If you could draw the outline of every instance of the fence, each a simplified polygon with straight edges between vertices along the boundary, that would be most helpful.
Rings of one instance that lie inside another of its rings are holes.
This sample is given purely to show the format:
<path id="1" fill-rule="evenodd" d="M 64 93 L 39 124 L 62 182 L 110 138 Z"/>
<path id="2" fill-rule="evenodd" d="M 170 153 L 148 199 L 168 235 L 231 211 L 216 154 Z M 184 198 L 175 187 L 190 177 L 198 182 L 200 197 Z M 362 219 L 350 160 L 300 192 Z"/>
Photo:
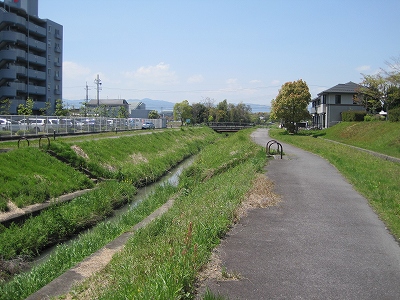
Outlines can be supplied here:
<path id="1" fill-rule="evenodd" d="M 44 135 L 55 134 L 75 134 L 112 131 L 120 131 L 142 129 L 142 124 L 146 122 L 152 122 L 155 128 L 163 128 L 163 119 L 121 118 L 93 117 L 70 117 L 48 116 L 32 116 L 10 115 L 0 115 L 0 137 L 13 137 L 35 135 L 46 134 Z"/>

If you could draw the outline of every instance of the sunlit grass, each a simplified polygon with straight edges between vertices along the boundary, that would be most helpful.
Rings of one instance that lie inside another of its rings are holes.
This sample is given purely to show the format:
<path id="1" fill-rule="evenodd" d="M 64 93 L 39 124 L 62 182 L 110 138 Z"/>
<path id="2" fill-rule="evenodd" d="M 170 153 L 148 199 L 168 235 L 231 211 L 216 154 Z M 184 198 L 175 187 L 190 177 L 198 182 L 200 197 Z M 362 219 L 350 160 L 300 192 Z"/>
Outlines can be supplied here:
<path id="1" fill-rule="evenodd" d="M 249 189 L 256 173 L 265 162 L 265 155 L 259 146 L 257 151 L 253 152 L 254 145 L 245 138 L 240 144 L 236 138 L 231 140 L 227 139 L 205 149 L 194 164 L 194 169 L 207 169 L 212 168 L 219 169 L 216 161 L 219 160 L 219 166 L 229 164 L 231 157 L 225 155 L 225 149 L 229 148 L 233 151 L 242 151 L 242 157 L 248 157 L 239 164 L 233 164 L 212 176 L 206 178 L 202 176 L 203 172 L 185 174 L 196 177 L 191 182 L 185 182 L 180 198 L 176 199 L 173 207 L 161 217 L 142 229 L 130 239 L 123 252 L 115 256 L 112 261 L 103 272 L 84 283 L 75 291 L 74 296 L 78 299 L 94 298 L 100 299 L 191 299 L 194 295 L 194 282 L 197 272 L 207 261 L 213 248 L 219 244 L 220 240 L 230 227 L 235 217 L 236 209 Z M 209 150 L 221 158 L 209 162 L 203 157 L 208 157 Z"/>

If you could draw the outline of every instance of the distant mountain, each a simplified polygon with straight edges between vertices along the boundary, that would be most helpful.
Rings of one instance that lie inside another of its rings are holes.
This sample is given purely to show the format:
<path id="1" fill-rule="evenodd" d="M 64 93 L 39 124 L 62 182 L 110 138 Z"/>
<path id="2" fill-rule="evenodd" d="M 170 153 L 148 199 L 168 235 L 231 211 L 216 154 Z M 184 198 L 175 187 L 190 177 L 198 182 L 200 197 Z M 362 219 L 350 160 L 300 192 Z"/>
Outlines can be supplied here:
<path id="1" fill-rule="evenodd" d="M 172 111 L 175 103 L 162 100 L 155 100 L 148 98 L 141 99 L 130 99 L 126 101 L 129 103 L 142 102 L 146 105 L 146 109 L 151 110 L 157 110 L 158 112 L 165 111 Z M 258 104 L 244 103 L 245 105 L 249 105 L 251 108 L 253 113 L 262 112 L 270 112 L 270 106 L 262 105 Z M 71 107 L 77 108 L 81 107 L 85 100 L 71 100 L 63 99 L 64 106 L 68 106 L 68 108 L 73 108 Z"/>
<path id="2" fill-rule="evenodd" d="M 154 100 L 149 98 L 146 98 L 142 99 L 130 99 L 126 101 L 129 103 L 138 102 L 142 102 L 146 105 L 146 109 L 151 110 L 157 110 L 158 112 L 165 111 L 172 111 L 175 104 L 175 103 L 162 100 Z"/>

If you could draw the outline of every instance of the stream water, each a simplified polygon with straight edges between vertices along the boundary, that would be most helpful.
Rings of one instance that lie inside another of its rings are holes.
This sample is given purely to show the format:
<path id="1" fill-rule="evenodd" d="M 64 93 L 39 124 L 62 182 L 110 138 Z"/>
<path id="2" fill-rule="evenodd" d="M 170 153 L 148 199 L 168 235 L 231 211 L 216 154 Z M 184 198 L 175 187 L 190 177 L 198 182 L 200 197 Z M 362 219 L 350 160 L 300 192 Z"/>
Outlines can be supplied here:
<path id="1" fill-rule="evenodd" d="M 144 187 L 138 189 L 137 193 L 133 201 L 114 211 L 113 215 L 112 215 L 103 221 L 111 221 L 115 220 L 120 216 L 126 212 L 132 209 L 139 203 L 148 197 L 156 188 L 165 184 L 170 184 L 176 187 L 179 182 L 179 177 L 185 168 L 189 167 L 193 162 L 196 156 L 192 156 L 182 162 L 170 171 L 159 180 Z M 50 247 L 45 250 L 38 256 L 33 260 L 32 265 L 36 265 L 43 262 L 56 250 L 57 245 L 53 245 L 55 246 Z M 77 235 L 64 243 L 67 244 L 71 242 L 79 236 Z"/>

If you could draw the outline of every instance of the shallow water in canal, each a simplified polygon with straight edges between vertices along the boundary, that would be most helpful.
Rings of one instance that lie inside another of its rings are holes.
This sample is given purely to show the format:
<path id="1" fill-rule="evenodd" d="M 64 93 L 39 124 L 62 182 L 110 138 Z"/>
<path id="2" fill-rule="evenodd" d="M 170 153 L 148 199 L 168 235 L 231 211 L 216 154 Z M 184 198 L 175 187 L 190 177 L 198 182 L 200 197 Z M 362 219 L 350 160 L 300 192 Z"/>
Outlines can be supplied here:
<path id="1" fill-rule="evenodd" d="M 177 166 L 171 170 L 159 180 L 144 187 L 138 189 L 133 201 L 114 211 L 113 215 L 103 220 L 104 221 L 110 221 L 117 220 L 119 216 L 136 207 L 138 203 L 139 203 L 145 199 L 158 187 L 166 184 L 170 184 L 174 186 L 177 186 L 179 182 L 179 177 L 183 171 L 193 163 L 195 156 L 192 156 L 182 162 Z M 33 260 L 32 265 L 36 265 L 45 261 L 56 249 L 58 245 L 53 245 L 55 246 L 50 247 L 45 250 L 38 256 Z M 64 242 L 64 244 L 68 244 L 78 237 L 80 235 L 75 235 L 69 240 Z M 85 231 L 89 231 L 92 229 L 88 229 Z"/>

